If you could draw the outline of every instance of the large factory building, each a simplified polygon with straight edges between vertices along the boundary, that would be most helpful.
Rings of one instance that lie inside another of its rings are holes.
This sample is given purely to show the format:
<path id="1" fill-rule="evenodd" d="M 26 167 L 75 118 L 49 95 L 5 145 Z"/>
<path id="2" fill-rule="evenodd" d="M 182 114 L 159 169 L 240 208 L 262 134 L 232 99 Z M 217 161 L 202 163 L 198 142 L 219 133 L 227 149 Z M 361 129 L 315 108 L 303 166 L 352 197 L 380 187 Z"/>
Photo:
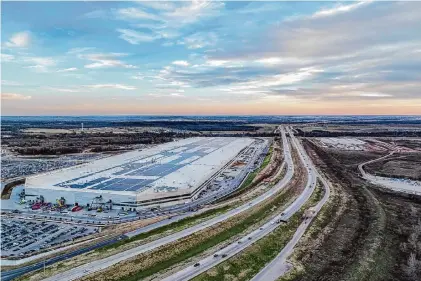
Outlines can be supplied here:
<path id="1" fill-rule="evenodd" d="M 241 151 L 252 144 L 254 140 L 250 138 L 190 138 L 155 146 L 148 149 L 138 150 L 100 159 L 89 163 L 55 171 L 27 178 L 25 186 L 26 200 L 34 200 L 42 196 L 45 202 L 53 202 L 62 197 L 66 200 L 66 204 L 76 204 L 86 206 L 96 198 L 101 198 L 105 203 L 111 200 L 114 205 L 139 209 L 158 205 L 162 206 L 176 204 L 190 199 L 200 190 L 204 183 L 228 163 Z"/>

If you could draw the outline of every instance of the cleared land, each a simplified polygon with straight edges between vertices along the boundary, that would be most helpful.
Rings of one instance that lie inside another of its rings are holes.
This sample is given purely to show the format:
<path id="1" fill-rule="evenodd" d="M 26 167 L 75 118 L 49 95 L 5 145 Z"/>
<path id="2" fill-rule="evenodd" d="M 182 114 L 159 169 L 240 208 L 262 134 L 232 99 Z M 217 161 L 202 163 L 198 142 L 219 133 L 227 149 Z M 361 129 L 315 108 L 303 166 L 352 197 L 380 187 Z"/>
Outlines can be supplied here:
<path id="1" fill-rule="evenodd" d="M 385 159 L 369 164 L 365 166 L 365 171 L 371 174 L 378 176 L 389 177 L 402 178 L 406 178 L 414 180 L 421 180 L 421 153 L 414 153 L 410 154 L 395 154 Z"/>
<path id="2" fill-rule="evenodd" d="M 421 273 L 419 268 L 412 264 L 419 262 L 420 252 L 416 245 L 421 242 L 421 237 L 419 229 L 419 214 L 421 214 L 421 198 L 393 193 L 369 184 L 360 178 L 357 171 L 358 164 L 372 158 L 378 158 L 379 155 L 357 152 L 341 152 L 320 148 L 306 141 L 307 150 L 311 152 L 315 161 L 333 183 L 336 194 L 332 203 L 323 213 L 320 220 L 316 221 L 310 230 L 312 237 L 319 237 L 315 240 L 309 240 L 297 258 L 300 268 L 282 280 L 365 280 L 369 281 L 382 280 L 419 280 Z"/>

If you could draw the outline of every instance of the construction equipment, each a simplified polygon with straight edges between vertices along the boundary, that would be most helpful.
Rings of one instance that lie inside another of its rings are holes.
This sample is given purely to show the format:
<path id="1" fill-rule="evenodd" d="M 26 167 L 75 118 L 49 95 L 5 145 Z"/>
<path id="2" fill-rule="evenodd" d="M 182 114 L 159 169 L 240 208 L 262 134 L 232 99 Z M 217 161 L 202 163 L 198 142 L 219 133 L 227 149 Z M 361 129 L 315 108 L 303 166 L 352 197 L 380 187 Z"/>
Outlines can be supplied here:
<path id="1" fill-rule="evenodd" d="M 75 205 L 72 209 L 72 210 L 70 211 L 75 212 L 79 211 L 83 209 L 84 208 L 78 205 Z"/>
<path id="2" fill-rule="evenodd" d="M 57 206 L 60 208 L 66 207 L 65 200 L 64 196 L 63 198 L 62 196 L 61 198 L 56 200 Z"/>

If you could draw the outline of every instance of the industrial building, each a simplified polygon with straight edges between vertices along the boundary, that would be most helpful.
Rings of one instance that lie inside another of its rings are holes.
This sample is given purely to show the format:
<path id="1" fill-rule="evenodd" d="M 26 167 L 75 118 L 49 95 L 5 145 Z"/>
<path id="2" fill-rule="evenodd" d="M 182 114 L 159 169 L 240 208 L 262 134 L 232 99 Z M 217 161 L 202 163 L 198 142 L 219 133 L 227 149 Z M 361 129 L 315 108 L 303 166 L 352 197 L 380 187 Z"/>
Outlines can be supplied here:
<path id="1" fill-rule="evenodd" d="M 85 164 L 50 172 L 27 178 L 25 185 L 26 200 L 32 200 L 43 198 L 45 202 L 54 202 L 63 197 L 67 204 L 76 204 L 84 207 L 93 202 L 111 202 L 115 206 L 140 209 L 152 206 L 164 206 L 181 203 L 194 197 L 209 179 L 230 162 L 238 154 L 255 142 L 252 138 L 198 138 L 180 140 L 155 146 L 148 149 L 138 150 L 104 158 Z"/>

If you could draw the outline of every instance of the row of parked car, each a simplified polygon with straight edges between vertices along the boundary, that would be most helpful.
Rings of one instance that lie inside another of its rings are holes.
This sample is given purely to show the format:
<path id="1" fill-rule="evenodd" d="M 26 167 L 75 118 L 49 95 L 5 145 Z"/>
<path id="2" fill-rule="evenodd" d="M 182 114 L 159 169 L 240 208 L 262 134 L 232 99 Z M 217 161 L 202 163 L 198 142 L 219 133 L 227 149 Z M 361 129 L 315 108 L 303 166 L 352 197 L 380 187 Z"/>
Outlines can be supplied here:
<path id="1" fill-rule="evenodd" d="M 2 219 L 1 245 L 2 257 L 21 257 L 26 256 L 44 249 L 77 239 L 93 233 L 97 230 L 93 227 L 75 226 L 51 222 L 30 221 L 21 219 Z"/>

